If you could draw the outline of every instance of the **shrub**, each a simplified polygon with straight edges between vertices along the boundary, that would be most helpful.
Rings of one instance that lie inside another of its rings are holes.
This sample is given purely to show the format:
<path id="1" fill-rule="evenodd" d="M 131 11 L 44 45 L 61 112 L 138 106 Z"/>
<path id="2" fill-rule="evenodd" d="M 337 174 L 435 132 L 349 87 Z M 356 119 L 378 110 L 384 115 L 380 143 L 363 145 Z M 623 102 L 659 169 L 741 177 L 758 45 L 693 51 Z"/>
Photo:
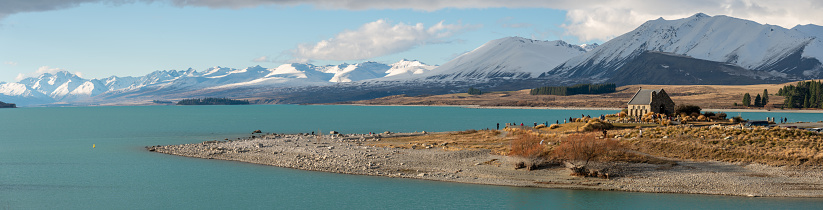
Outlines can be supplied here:
<path id="1" fill-rule="evenodd" d="M 537 129 L 544 128 L 547 126 L 544 124 L 539 124 L 533 128 Z"/>
<path id="2" fill-rule="evenodd" d="M 520 133 L 512 140 L 510 145 L 511 149 L 508 155 L 514 157 L 523 158 L 524 160 L 515 164 L 523 164 L 522 167 L 516 165 L 515 168 L 520 168 L 524 167 L 530 170 L 534 169 L 543 162 L 548 155 L 545 145 L 541 145 L 542 138 L 538 136 L 531 133 Z"/>
<path id="3" fill-rule="evenodd" d="M 700 114 L 698 113 L 700 113 L 702 109 L 698 106 L 692 105 L 680 105 L 675 108 L 675 112 L 682 115 L 683 114 L 691 115 L 694 113 Z"/>
<path id="4" fill-rule="evenodd" d="M 552 151 L 552 157 L 565 162 L 574 170 L 572 171 L 583 169 L 584 172 L 586 167 L 591 161 L 607 161 L 616 155 L 622 153 L 620 144 L 615 140 L 607 138 L 601 139 L 594 133 L 587 133 L 585 134 L 573 134 L 563 139 L 559 145 Z"/>
<path id="5" fill-rule="evenodd" d="M 726 119 L 727 115 L 726 113 L 720 112 L 722 113 L 718 113 L 717 116 L 718 119 Z"/>
<path id="6" fill-rule="evenodd" d="M 604 122 L 598 119 L 590 119 L 587 123 L 582 126 L 583 131 L 605 130 L 606 130 L 614 128 L 615 127 L 611 124 L 606 122 Z"/>
<path id="7" fill-rule="evenodd" d="M 557 124 L 554 124 L 550 125 L 549 129 L 555 129 L 561 127 Z"/>

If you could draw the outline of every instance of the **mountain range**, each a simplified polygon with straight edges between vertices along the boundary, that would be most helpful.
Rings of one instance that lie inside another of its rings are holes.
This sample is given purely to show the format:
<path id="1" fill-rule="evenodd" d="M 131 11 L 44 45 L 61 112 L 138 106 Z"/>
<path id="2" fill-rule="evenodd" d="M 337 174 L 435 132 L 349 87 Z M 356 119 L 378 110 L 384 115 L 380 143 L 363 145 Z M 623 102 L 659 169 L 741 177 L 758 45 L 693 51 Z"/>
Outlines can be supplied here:
<path id="1" fill-rule="evenodd" d="M 819 78 L 823 72 L 821 65 L 823 58 L 823 27 L 814 25 L 799 25 L 791 29 L 725 16 L 710 16 L 700 13 L 687 18 L 675 20 L 658 19 L 646 22 L 634 30 L 613 39 L 584 55 L 575 57 L 539 76 L 548 79 L 584 79 L 599 82 L 610 82 L 621 84 L 742 84 L 768 83 Z"/>
<path id="2" fill-rule="evenodd" d="M 773 83 L 820 78 L 823 73 L 823 27 L 815 25 L 799 25 L 789 29 L 726 16 L 711 16 L 699 13 L 690 17 L 673 20 L 656 19 L 648 21 L 634 30 L 601 44 L 573 45 L 561 40 L 544 41 L 515 37 L 509 37 L 493 40 L 440 66 L 433 66 L 409 59 L 390 64 L 371 62 L 320 66 L 299 63 L 285 64 L 272 68 L 257 66 L 240 69 L 215 67 L 200 71 L 192 69 L 156 71 L 144 76 L 134 77 L 111 77 L 99 79 L 84 79 L 68 72 L 47 73 L 12 83 L 0 83 L 0 101 L 14 102 L 21 106 L 49 104 L 94 105 L 98 104 L 149 101 L 156 99 L 170 100 L 193 97 L 223 97 L 252 99 L 257 103 L 311 103 L 366 99 L 400 94 L 417 95 L 463 92 L 471 86 L 485 90 L 513 90 L 546 86 L 608 82 L 620 85 L 637 84 L 746 84 Z"/>

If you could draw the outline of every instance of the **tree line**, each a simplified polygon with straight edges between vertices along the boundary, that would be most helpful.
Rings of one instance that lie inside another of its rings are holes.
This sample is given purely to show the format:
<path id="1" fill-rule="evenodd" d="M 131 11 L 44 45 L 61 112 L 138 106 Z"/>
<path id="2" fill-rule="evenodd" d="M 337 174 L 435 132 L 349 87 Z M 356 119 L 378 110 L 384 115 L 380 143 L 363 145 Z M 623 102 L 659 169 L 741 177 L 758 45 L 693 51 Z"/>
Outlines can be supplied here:
<path id="1" fill-rule="evenodd" d="M 742 105 L 748 107 L 752 106 L 757 107 L 763 107 L 767 105 L 769 101 L 768 93 L 767 89 L 763 89 L 763 97 L 759 94 L 757 94 L 752 104 L 752 99 L 750 94 L 749 93 L 745 93 L 742 100 Z"/>
<path id="2" fill-rule="evenodd" d="M 578 84 L 571 86 L 552 86 L 542 87 L 531 89 L 530 94 L 533 95 L 557 95 L 564 96 L 582 94 L 595 94 L 612 93 L 616 91 L 616 84 L 612 83 L 608 83 L 604 84 Z"/>
<path id="3" fill-rule="evenodd" d="M 0 102 L 0 108 L 16 108 L 16 104 L 12 103 L 5 103 L 1 101 Z"/>
<path id="4" fill-rule="evenodd" d="M 467 93 L 470 95 L 481 95 L 482 93 L 482 91 L 478 89 L 472 87 L 468 89 Z"/>
<path id="5" fill-rule="evenodd" d="M 784 107 L 789 108 L 823 108 L 823 83 L 820 81 L 813 81 L 801 81 L 794 85 L 786 85 L 778 91 L 777 95 L 784 96 Z"/>
<path id="6" fill-rule="evenodd" d="M 247 100 L 237 100 L 225 98 L 205 98 L 203 99 L 196 98 L 192 99 L 185 99 L 178 101 L 177 105 L 246 105 L 251 103 Z"/>

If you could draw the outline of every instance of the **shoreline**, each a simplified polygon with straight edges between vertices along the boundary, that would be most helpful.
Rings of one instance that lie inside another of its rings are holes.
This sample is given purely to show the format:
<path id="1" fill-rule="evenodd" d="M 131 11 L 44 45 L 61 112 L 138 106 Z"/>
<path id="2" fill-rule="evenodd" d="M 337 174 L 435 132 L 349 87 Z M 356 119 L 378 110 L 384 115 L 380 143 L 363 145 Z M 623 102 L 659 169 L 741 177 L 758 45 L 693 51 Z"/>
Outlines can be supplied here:
<path id="1" fill-rule="evenodd" d="M 400 104 L 396 105 L 385 105 L 363 104 L 308 104 L 311 105 L 333 105 L 356 106 L 366 106 L 389 107 L 395 106 L 396 107 L 453 107 L 477 109 L 536 109 L 559 110 L 615 110 L 619 111 L 625 108 L 601 107 L 542 107 L 520 106 L 494 106 L 472 105 L 404 105 Z M 706 108 L 701 111 L 718 112 L 723 112 L 727 113 L 734 112 L 763 112 L 786 113 L 823 113 L 823 110 L 799 110 L 777 109 L 770 110 L 762 109 L 738 109 L 716 108 Z"/>
<path id="2" fill-rule="evenodd" d="M 394 107 L 392 106 L 401 107 L 456 107 L 460 108 L 481 109 L 539 109 L 562 110 L 621 110 L 621 108 L 597 107 L 540 107 L 518 106 L 493 106 L 471 105 L 384 105 L 362 104 L 311 104 L 314 105 L 337 105 L 360 106 L 373 106 Z"/>
<path id="3" fill-rule="evenodd" d="M 677 164 L 617 163 L 624 171 L 622 176 L 609 179 L 574 177 L 563 167 L 558 165 L 545 167 L 536 170 L 514 169 L 512 163 L 520 159 L 492 154 L 487 150 L 471 150 L 447 151 L 437 147 L 412 149 L 373 147 L 366 144 L 388 137 L 427 135 L 426 133 L 366 134 L 312 136 L 308 135 L 259 135 L 236 141 L 208 141 L 201 143 L 147 147 L 148 151 L 195 158 L 227 160 L 305 170 L 347 174 L 394 177 L 476 184 L 523 187 L 661 193 L 672 193 L 767 197 L 823 197 L 823 175 L 819 171 L 795 169 L 788 167 L 774 167 L 757 164 L 739 164 L 711 161 L 707 162 L 676 160 Z"/>

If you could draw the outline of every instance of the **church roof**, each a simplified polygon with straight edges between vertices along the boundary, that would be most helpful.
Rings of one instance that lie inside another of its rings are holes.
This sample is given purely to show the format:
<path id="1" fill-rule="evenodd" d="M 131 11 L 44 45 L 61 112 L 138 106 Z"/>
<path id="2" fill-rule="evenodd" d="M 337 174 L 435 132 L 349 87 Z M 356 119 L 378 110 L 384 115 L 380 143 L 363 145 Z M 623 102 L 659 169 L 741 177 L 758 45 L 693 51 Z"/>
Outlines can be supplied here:
<path id="1" fill-rule="evenodd" d="M 652 91 L 653 92 L 658 93 L 662 92 L 663 89 L 643 89 L 641 88 L 633 97 L 628 103 L 630 105 L 647 105 L 651 104 Z"/>

